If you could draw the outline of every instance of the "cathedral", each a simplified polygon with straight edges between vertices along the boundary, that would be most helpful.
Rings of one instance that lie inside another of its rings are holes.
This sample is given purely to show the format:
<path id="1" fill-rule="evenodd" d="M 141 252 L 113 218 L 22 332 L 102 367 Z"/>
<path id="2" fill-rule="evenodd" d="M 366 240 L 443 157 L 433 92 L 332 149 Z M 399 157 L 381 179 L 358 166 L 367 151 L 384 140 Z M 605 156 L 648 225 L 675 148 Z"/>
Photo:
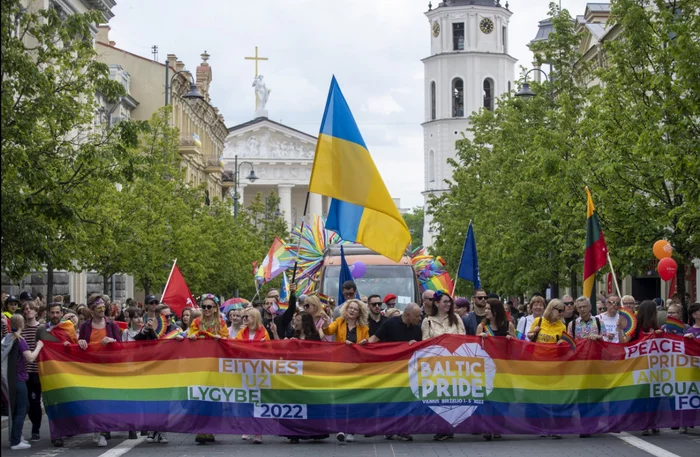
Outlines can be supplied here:
<path id="1" fill-rule="evenodd" d="M 423 128 L 424 132 L 424 189 L 425 214 L 423 244 L 430 247 L 433 243 L 433 234 L 430 226 L 432 218 L 428 213 L 428 201 L 433 195 L 438 196 L 447 190 L 445 180 L 451 178 L 453 170 L 446 160 L 456 157 L 455 142 L 467 134 L 468 118 L 472 113 L 481 109 L 493 110 L 499 96 L 512 89 L 516 59 L 508 54 L 508 25 L 512 12 L 498 0 L 446 0 L 425 12 L 429 24 L 430 44 L 430 55 L 424 58 L 424 84 L 425 104 Z"/>

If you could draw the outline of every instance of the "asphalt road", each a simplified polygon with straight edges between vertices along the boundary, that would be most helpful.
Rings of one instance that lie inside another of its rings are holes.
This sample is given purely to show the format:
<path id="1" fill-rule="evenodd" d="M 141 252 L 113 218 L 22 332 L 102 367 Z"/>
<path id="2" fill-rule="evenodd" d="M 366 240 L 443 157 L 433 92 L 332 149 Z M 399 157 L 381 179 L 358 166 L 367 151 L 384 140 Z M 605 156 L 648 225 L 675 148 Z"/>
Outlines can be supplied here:
<path id="1" fill-rule="evenodd" d="M 263 445 L 255 445 L 248 441 L 243 441 L 239 435 L 217 435 L 215 444 L 195 445 L 194 435 L 178 434 L 167 434 L 169 444 L 156 444 L 146 443 L 144 438 L 128 441 L 126 432 L 113 432 L 107 447 L 99 448 L 92 443 L 92 436 L 83 435 L 67 439 L 63 448 L 54 448 L 48 437 L 48 426 L 45 416 L 41 440 L 32 444 L 32 449 L 20 451 L 9 450 L 8 428 L 2 429 L 2 456 L 35 457 L 142 457 L 151 456 L 184 457 L 217 456 L 233 457 L 237 456 L 274 457 L 290 456 L 311 457 L 317 456 L 332 457 L 401 457 L 517 456 L 560 457 L 564 456 L 631 457 L 654 455 L 658 457 L 697 457 L 700 446 L 700 428 L 690 429 L 690 434 L 680 434 L 676 431 L 665 429 L 657 436 L 643 437 L 638 432 L 598 435 L 585 440 L 573 435 L 565 435 L 561 440 L 521 435 L 504 436 L 501 440 L 487 442 L 479 435 L 457 435 L 454 439 L 441 442 L 432 441 L 432 435 L 416 435 L 413 442 L 390 441 L 378 436 L 369 438 L 358 436 L 355 442 L 343 444 L 336 441 L 334 436 L 326 440 L 317 442 L 304 442 L 294 445 L 281 437 L 265 436 Z M 25 424 L 25 439 L 30 437 L 31 427 L 28 420 Z"/>

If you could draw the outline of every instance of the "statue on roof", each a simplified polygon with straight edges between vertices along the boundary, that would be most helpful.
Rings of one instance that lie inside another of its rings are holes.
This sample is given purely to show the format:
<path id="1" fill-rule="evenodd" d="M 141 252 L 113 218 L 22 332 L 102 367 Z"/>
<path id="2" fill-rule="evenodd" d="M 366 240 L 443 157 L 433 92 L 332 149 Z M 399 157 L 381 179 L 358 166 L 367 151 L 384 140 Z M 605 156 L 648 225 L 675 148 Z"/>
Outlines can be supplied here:
<path id="1" fill-rule="evenodd" d="M 255 77 L 252 85 L 255 89 L 257 109 L 260 110 L 264 110 L 270 94 L 271 90 L 267 88 L 263 79 L 263 74 Z"/>

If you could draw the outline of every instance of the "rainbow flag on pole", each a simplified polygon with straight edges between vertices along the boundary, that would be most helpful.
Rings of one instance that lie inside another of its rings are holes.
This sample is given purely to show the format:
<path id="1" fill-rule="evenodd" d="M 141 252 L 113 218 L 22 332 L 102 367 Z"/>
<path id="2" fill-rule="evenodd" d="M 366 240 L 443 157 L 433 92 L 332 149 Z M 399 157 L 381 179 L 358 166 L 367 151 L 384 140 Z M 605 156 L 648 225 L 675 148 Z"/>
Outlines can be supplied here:
<path id="1" fill-rule="evenodd" d="M 595 273 L 604 267 L 607 261 L 608 250 L 598 217 L 596 213 L 590 191 L 586 186 L 587 202 L 586 245 L 584 257 L 584 295 L 590 299 L 595 281 Z"/>
<path id="2" fill-rule="evenodd" d="M 431 290 L 435 291 L 442 290 L 451 293 L 453 289 L 454 285 L 453 281 L 450 276 L 448 272 L 444 272 L 441 274 L 430 277 L 421 283 L 423 290 Z"/>
<path id="3" fill-rule="evenodd" d="M 258 285 L 263 284 L 283 273 L 283 272 L 294 265 L 294 253 L 288 245 L 276 236 L 269 250 L 267 255 L 258 269 L 255 279 Z"/>

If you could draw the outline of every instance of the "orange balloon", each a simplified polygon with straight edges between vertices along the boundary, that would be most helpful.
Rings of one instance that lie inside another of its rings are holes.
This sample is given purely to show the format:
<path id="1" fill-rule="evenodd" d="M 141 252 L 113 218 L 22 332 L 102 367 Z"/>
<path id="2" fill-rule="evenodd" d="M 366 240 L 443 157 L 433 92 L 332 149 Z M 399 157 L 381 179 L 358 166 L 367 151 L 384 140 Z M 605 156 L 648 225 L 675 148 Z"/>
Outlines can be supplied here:
<path id="1" fill-rule="evenodd" d="M 661 260 L 672 256 L 673 249 L 669 242 L 665 240 L 659 240 L 653 244 L 653 252 L 657 259 Z"/>

